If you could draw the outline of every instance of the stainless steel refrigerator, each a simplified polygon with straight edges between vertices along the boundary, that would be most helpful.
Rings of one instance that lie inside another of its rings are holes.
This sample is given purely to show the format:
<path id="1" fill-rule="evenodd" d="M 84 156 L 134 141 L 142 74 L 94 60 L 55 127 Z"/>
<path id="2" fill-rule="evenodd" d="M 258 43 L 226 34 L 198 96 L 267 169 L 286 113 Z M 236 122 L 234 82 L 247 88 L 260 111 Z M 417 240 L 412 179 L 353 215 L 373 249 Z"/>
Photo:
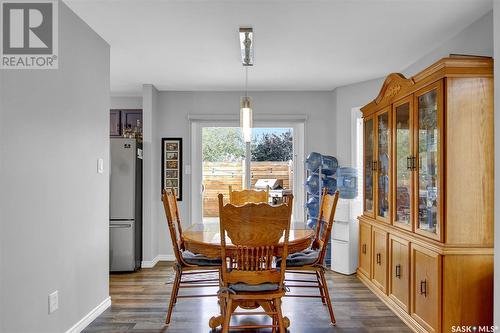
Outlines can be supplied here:
<path id="1" fill-rule="evenodd" d="M 142 144 L 133 139 L 123 138 L 110 138 L 110 149 L 111 169 L 110 176 L 110 264 L 110 272 L 130 271 L 134 271 L 141 267 L 142 255 Z"/>

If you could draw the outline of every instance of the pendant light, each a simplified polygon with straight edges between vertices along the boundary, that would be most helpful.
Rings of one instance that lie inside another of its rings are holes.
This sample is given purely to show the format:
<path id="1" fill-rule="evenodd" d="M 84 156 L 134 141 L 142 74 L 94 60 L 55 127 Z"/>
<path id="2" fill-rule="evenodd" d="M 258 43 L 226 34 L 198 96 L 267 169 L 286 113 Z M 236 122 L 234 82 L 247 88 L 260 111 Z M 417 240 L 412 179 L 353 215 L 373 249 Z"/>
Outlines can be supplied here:
<path id="1" fill-rule="evenodd" d="M 248 95 L 248 67 L 253 66 L 253 32 L 252 28 L 240 28 L 240 44 L 242 60 L 242 63 L 245 69 L 245 96 L 240 98 L 240 126 L 242 130 L 244 142 L 246 143 L 250 143 L 252 138 L 253 118 L 253 113 L 251 103 L 251 99 Z"/>
<path id="2" fill-rule="evenodd" d="M 248 97 L 247 91 L 248 71 L 248 67 L 246 67 L 246 77 L 245 92 L 245 96 L 240 98 L 240 125 L 243 134 L 244 142 L 251 142 L 252 135 L 253 121 L 253 113 L 251 105 L 251 99 L 252 98 Z"/>

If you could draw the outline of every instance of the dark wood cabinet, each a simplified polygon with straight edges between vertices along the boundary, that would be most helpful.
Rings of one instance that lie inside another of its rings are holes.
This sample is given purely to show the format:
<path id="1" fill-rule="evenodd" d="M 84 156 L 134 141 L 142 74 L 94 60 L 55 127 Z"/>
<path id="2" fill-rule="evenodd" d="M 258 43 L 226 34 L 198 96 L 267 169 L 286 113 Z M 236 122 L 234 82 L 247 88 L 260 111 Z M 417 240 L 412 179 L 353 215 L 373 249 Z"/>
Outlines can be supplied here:
<path id="1" fill-rule="evenodd" d="M 111 109 L 110 112 L 110 137 L 118 137 L 123 135 L 125 129 L 129 127 L 133 129 L 133 128 L 138 127 L 142 130 L 142 109 Z"/>
<path id="2" fill-rule="evenodd" d="M 110 136 L 113 137 L 121 136 L 121 114 L 120 110 L 111 110 L 110 113 Z"/>
<path id="3" fill-rule="evenodd" d="M 121 111 L 122 125 L 122 133 L 125 128 L 132 128 L 137 127 L 142 128 L 142 110 L 123 110 Z"/>

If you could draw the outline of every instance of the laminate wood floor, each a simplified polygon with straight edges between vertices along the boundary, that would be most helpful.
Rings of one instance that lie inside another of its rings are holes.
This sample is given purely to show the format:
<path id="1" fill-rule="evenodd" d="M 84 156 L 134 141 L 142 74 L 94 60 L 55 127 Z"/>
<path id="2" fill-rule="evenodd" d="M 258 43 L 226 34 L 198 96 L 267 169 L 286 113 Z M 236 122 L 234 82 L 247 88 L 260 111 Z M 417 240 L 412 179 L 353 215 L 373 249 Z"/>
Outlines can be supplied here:
<path id="1" fill-rule="evenodd" d="M 84 332 L 88 333 L 103 332 L 130 332 L 134 333 L 145 332 L 151 333 L 160 332 L 170 332 L 175 333 L 186 332 L 207 333 L 212 331 L 208 325 L 208 319 L 219 312 L 216 297 L 211 297 L 179 299 L 174 309 L 170 325 L 165 327 L 164 322 L 171 290 L 174 272 L 171 264 L 162 262 L 151 269 L 143 269 L 135 273 L 110 275 L 110 293 L 113 305 L 91 323 Z M 331 326 L 327 309 L 319 299 L 286 297 L 282 300 L 284 315 L 290 318 L 291 323 L 289 333 L 326 333 L 411 332 L 409 328 L 366 287 L 354 276 L 346 276 L 327 271 L 327 277 L 337 321 L 337 326 Z M 267 318 L 237 316 L 238 323 L 269 323 Z M 312 293 L 318 291 L 302 288 L 292 288 L 291 293 L 302 294 L 306 292 Z M 180 293 L 192 292 L 200 293 L 199 288 L 196 292 L 188 288 L 181 289 Z M 247 330 L 244 332 L 270 332 L 269 328 L 260 330 Z M 215 293 L 217 288 L 206 288 L 203 293 Z"/>

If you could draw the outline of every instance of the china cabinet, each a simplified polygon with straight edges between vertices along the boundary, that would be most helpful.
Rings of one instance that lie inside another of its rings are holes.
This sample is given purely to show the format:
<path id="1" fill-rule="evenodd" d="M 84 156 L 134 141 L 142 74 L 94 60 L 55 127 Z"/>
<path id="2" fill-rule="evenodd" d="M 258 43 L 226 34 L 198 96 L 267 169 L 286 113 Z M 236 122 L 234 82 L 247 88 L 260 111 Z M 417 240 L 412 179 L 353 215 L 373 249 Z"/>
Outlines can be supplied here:
<path id="1" fill-rule="evenodd" d="M 442 59 L 411 78 L 406 78 L 400 74 L 390 74 L 386 79 L 377 98 L 361 109 L 364 120 L 364 208 L 360 220 L 358 277 L 396 313 L 415 332 L 451 332 L 453 326 L 491 326 L 493 321 L 493 73 L 493 59 L 484 57 L 451 56 Z"/>

